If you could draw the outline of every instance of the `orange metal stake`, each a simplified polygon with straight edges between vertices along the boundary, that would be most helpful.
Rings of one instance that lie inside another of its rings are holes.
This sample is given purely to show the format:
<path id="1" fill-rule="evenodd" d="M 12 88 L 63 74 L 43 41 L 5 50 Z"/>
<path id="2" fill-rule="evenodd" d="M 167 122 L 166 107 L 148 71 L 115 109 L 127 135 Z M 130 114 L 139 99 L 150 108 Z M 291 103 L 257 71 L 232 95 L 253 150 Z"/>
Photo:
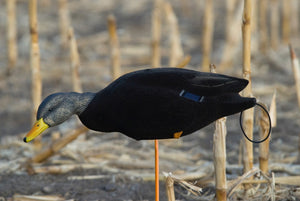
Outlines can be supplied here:
<path id="1" fill-rule="evenodd" d="M 155 140 L 155 201 L 159 201 L 159 153 L 158 140 Z"/>

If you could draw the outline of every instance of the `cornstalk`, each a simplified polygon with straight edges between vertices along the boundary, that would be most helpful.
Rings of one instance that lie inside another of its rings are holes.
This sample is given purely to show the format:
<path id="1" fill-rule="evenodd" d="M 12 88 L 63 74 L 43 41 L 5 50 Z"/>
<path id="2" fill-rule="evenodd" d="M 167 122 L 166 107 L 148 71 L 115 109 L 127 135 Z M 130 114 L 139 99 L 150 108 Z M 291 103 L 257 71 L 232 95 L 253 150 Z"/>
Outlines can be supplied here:
<path id="1" fill-rule="evenodd" d="M 154 7 L 152 13 L 152 67 L 159 67 L 161 64 L 161 53 L 160 48 L 161 30 L 161 4 L 162 6 L 161 0 L 155 0 L 154 3 Z"/>
<path id="2" fill-rule="evenodd" d="M 288 44 L 290 41 L 291 23 L 290 25 L 291 15 L 291 0 L 283 0 L 282 3 L 282 17 L 283 15 L 282 24 L 282 39 L 283 43 Z"/>
<path id="3" fill-rule="evenodd" d="M 268 173 L 268 167 L 269 151 L 269 147 L 270 137 L 263 142 L 259 144 L 259 166 L 261 171 L 266 174 Z M 262 111 L 259 118 L 260 134 L 260 139 L 264 139 L 269 131 L 269 122 L 270 124 L 267 113 L 264 111 Z M 265 104 L 264 107 L 266 108 Z"/>
<path id="4" fill-rule="evenodd" d="M 297 37 L 299 36 L 299 20 L 300 16 L 299 13 L 300 5 L 299 0 L 290 0 L 292 1 L 291 4 L 291 36 L 296 38 Z"/>
<path id="5" fill-rule="evenodd" d="M 259 0 L 259 42 L 260 50 L 265 54 L 267 50 L 268 43 L 268 39 L 267 18 L 267 12 L 268 4 L 267 0 Z"/>
<path id="6" fill-rule="evenodd" d="M 271 47 L 275 50 L 277 50 L 279 42 L 279 14 L 278 16 L 279 11 L 279 7 L 278 0 L 271 0 L 270 5 L 270 13 L 271 17 L 270 21 L 271 25 L 270 35 Z"/>
<path id="7" fill-rule="evenodd" d="M 174 185 L 174 181 L 172 177 L 171 176 L 167 176 L 166 179 L 166 189 L 167 193 L 168 201 L 175 201 Z"/>
<path id="8" fill-rule="evenodd" d="M 71 65 L 72 77 L 73 90 L 76 92 L 82 92 L 82 88 L 80 79 L 79 74 L 80 60 L 78 52 L 77 43 L 74 34 L 73 28 L 71 26 L 69 29 L 68 37 L 69 36 L 70 54 Z"/>
<path id="9" fill-rule="evenodd" d="M 212 45 L 213 37 L 213 29 L 214 21 L 213 4 L 213 0 L 206 0 L 205 3 L 204 19 L 203 28 L 203 38 L 202 43 L 203 41 L 203 47 L 202 52 L 203 50 L 202 65 L 202 70 L 208 72 L 209 70 L 209 66 L 211 61 L 210 61 Z"/>
<path id="10" fill-rule="evenodd" d="M 296 54 L 295 53 L 292 47 L 292 45 L 290 45 L 290 50 L 291 60 L 293 71 L 295 81 L 297 97 L 299 108 L 300 106 L 300 70 L 299 61 Z"/>
<path id="11" fill-rule="evenodd" d="M 173 67 L 177 65 L 183 57 L 183 51 L 181 45 L 180 35 L 178 26 L 178 22 L 176 16 L 170 3 L 168 2 L 165 3 L 165 8 L 166 16 L 168 23 L 169 27 L 170 43 L 170 51 L 169 62 L 169 66 Z"/>
<path id="12" fill-rule="evenodd" d="M 271 102 L 270 107 L 270 109 L 269 114 L 271 119 L 272 127 L 276 127 L 277 123 L 277 116 L 276 101 L 276 95 L 277 93 L 275 89 L 274 91 Z"/>
<path id="13" fill-rule="evenodd" d="M 248 80 L 250 82 L 244 90 L 242 94 L 246 97 L 251 97 L 252 95 L 251 72 L 251 22 L 252 8 L 252 4 L 251 0 L 244 0 L 244 5 L 243 16 L 242 27 L 243 49 L 243 78 Z M 243 153 L 244 172 L 247 172 L 251 170 L 253 166 L 253 147 L 252 143 L 245 139 L 244 143 L 245 145 L 245 149 Z M 244 129 L 249 138 L 252 139 L 253 137 L 253 115 L 254 111 L 253 108 L 252 108 L 245 111 L 243 117 L 243 124 L 245 128 L 246 129 Z"/>
<path id="14" fill-rule="evenodd" d="M 110 39 L 111 58 L 112 72 L 111 70 L 112 74 L 113 80 L 117 79 L 121 74 L 120 63 L 120 52 L 119 41 L 116 28 L 116 20 L 114 16 L 113 15 L 109 15 L 107 20 L 108 22 L 108 28 Z"/>
<path id="15" fill-rule="evenodd" d="M 226 189 L 227 191 L 226 174 L 226 136 L 227 132 L 226 125 L 226 117 L 217 120 L 215 125 L 216 125 L 213 141 L 214 164 L 215 172 L 216 197 L 217 201 L 225 201 L 227 200 L 227 196 Z M 213 73 L 216 73 L 215 68 L 212 64 L 209 70 Z"/>
<path id="16" fill-rule="evenodd" d="M 7 14 L 7 32 L 8 52 L 8 63 L 7 74 L 10 75 L 12 70 L 15 66 L 17 61 L 18 54 L 17 49 L 17 44 L 16 40 L 17 35 L 16 16 L 16 1 L 14 0 L 6 0 Z"/>
<path id="17" fill-rule="evenodd" d="M 36 115 L 38 107 L 41 101 L 42 91 L 42 84 L 40 72 L 40 54 L 38 40 L 37 16 L 37 0 L 30 0 L 29 3 L 29 22 L 30 26 L 31 44 L 30 62 L 32 75 L 32 100 L 33 104 L 32 117 L 32 122 L 36 122 Z M 41 145 L 40 140 L 41 142 L 41 137 L 37 137 L 34 143 L 37 147 Z"/>
<path id="18" fill-rule="evenodd" d="M 61 45 L 65 48 L 67 47 L 68 41 L 68 29 L 70 26 L 70 22 L 68 6 L 68 0 L 59 0 L 59 15 L 61 40 Z"/>
<path id="19" fill-rule="evenodd" d="M 215 171 L 216 193 L 216 197 L 218 201 L 225 201 L 227 197 L 226 190 L 227 190 L 226 173 L 226 136 L 227 132 L 226 127 L 226 117 L 224 117 L 216 121 L 216 128 L 213 140 L 214 147 L 213 152 L 214 150 L 214 163 Z"/>

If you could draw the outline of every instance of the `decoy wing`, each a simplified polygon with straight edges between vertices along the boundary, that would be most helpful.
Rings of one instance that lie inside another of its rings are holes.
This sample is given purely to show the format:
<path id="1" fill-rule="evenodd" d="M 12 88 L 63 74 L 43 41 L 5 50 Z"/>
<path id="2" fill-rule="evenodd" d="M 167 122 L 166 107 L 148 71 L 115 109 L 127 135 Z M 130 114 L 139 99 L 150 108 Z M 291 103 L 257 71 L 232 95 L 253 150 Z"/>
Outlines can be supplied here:
<path id="1" fill-rule="evenodd" d="M 211 96 L 219 95 L 229 93 L 238 93 L 247 86 L 248 82 L 247 80 L 229 76 L 213 73 L 208 73 L 191 70 L 175 68 L 157 68 L 155 69 L 149 69 L 137 71 L 127 74 L 118 79 L 116 83 L 122 84 L 124 82 L 132 82 L 132 84 L 141 85 L 150 85 L 153 87 L 157 86 L 158 87 L 168 88 L 179 91 L 184 90 L 198 95 Z"/>
<path id="2" fill-rule="evenodd" d="M 208 96 L 212 96 L 230 93 L 237 93 L 244 89 L 247 86 L 248 82 L 247 80 L 234 77 L 227 76 L 219 74 L 211 73 L 203 73 L 199 74 L 196 74 L 193 78 L 189 79 L 186 79 L 189 81 L 190 85 L 190 90 L 196 93 L 198 89 L 199 90 L 203 93 Z"/>

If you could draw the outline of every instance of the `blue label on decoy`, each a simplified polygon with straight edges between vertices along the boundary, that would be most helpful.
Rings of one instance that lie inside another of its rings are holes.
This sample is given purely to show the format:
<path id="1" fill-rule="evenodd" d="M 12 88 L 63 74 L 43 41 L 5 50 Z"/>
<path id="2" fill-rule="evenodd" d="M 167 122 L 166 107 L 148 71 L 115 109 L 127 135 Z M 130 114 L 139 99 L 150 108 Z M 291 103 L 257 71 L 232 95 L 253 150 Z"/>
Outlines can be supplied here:
<path id="1" fill-rule="evenodd" d="M 201 102 L 203 98 L 204 97 L 188 92 L 187 92 L 184 90 L 182 90 L 180 94 L 180 96 L 181 96 L 190 100 L 196 101 L 197 102 Z"/>

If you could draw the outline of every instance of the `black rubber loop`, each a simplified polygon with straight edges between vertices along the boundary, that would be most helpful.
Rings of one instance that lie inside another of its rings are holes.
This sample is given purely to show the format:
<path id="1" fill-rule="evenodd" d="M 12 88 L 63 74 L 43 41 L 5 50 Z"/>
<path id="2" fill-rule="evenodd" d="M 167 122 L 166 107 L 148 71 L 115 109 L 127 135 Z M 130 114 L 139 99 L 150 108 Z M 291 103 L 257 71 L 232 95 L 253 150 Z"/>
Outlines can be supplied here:
<path id="1" fill-rule="evenodd" d="M 245 132 L 243 128 L 242 122 L 242 118 L 243 110 L 240 114 L 240 126 L 243 133 L 247 140 L 253 143 L 261 143 L 268 139 L 271 133 L 272 126 L 271 125 L 271 119 L 269 114 L 266 108 L 260 104 L 258 103 L 255 104 L 257 105 L 261 108 L 262 108 L 265 113 L 266 111 L 267 117 L 268 115 L 269 125 L 269 131 L 267 135 L 264 139 L 256 141 L 257 140 L 253 140 L 248 137 Z"/>

